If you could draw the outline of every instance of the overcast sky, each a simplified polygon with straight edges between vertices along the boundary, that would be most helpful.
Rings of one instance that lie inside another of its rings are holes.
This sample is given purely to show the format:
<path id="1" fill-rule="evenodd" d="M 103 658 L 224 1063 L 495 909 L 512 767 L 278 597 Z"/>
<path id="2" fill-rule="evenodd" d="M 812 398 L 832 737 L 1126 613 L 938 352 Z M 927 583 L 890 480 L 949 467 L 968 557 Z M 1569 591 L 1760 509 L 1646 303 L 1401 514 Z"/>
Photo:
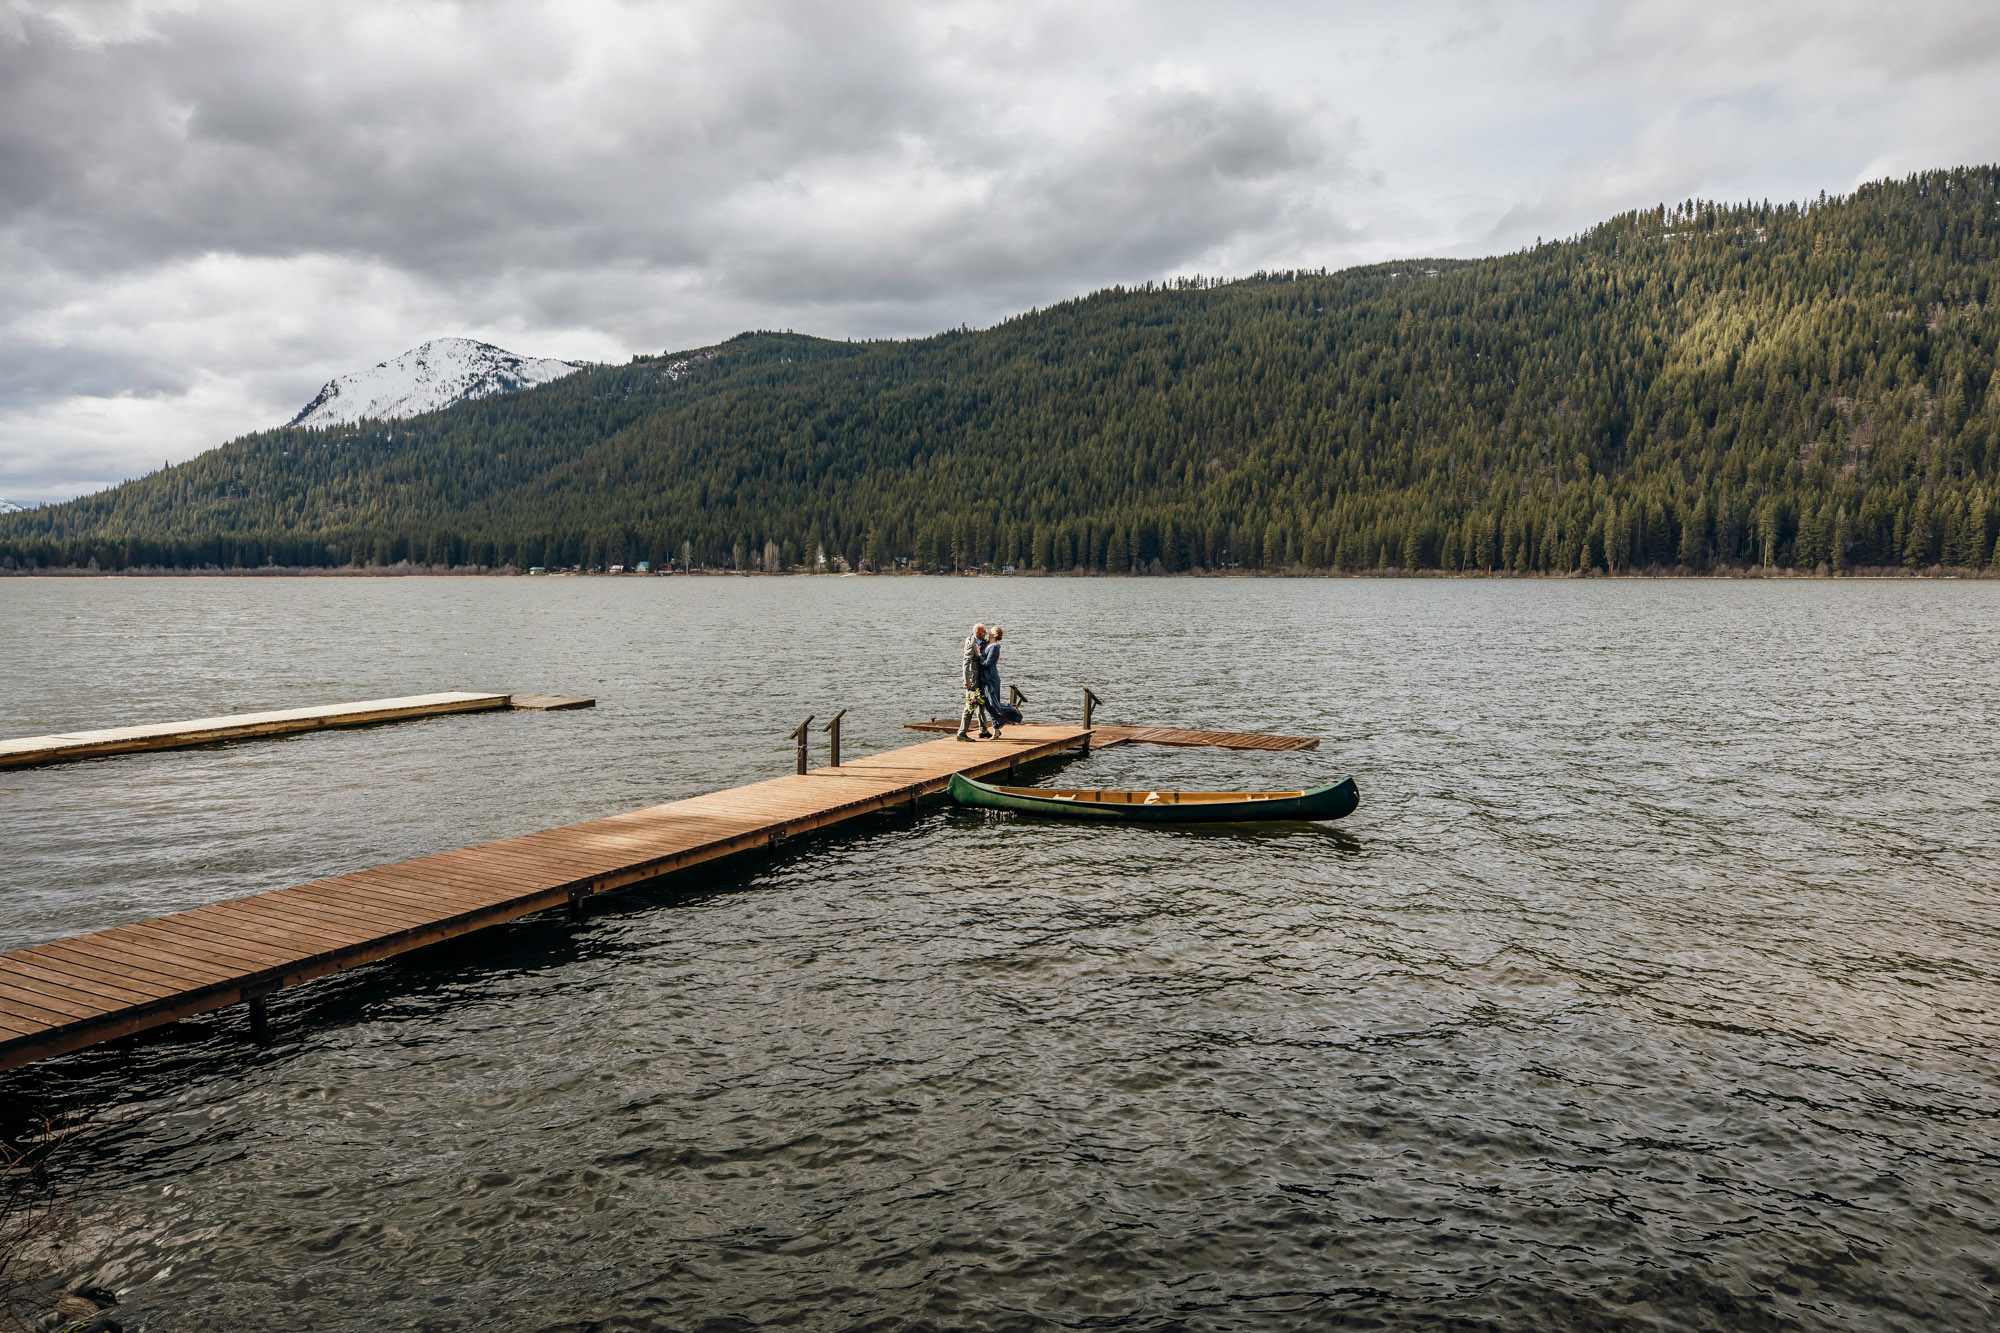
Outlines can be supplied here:
<path id="1" fill-rule="evenodd" d="M 790 328 L 832 337 L 920 334 L 994 319 L 1113 283 L 1413 256 L 1487 254 L 1578 230 L 1615 211 L 1692 197 L 1797 199 L 1912 170 L 2000 160 L 2000 0 L 1730 0 L 1377 3 L 899 3 L 751 0 L 704 3 L 76 3 L 0 0 L 0 497 L 46 501 L 93 490 L 288 418 L 326 381 L 442 335 L 470 335 L 525 354 L 606 360 L 701 345 L 749 328 Z"/>

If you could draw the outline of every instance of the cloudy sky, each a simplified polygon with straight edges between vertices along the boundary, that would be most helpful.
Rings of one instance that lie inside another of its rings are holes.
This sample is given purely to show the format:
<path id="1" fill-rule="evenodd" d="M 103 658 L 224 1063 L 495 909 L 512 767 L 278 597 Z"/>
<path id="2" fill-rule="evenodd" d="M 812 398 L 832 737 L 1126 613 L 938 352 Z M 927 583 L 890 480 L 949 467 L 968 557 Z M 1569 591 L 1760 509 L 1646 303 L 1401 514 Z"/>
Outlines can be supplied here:
<path id="1" fill-rule="evenodd" d="M 1922 168 L 2000 160 L 2000 4 L 1992 0 L 1452 0 L 1381 3 L 906 3 L 809 0 L 155 3 L 0 1 L 0 497 L 46 501 L 93 490 L 288 418 L 327 380 L 441 335 L 471 335 L 528 354 L 607 360 L 712 342 L 749 327 L 791 328 L 834 337 L 918 334 L 995 318 L 1119 281 L 1509 250 L 1628 208 L 1693 197 L 1796 199 Z"/>

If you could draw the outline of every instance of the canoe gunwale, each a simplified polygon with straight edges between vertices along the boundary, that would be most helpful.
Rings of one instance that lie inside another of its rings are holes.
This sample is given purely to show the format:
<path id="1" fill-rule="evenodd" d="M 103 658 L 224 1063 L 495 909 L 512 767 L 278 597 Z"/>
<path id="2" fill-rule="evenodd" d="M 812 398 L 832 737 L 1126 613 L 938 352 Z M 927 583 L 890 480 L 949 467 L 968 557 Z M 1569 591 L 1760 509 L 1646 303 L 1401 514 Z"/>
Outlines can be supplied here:
<path id="1" fill-rule="evenodd" d="M 958 775 L 951 777 L 950 792 L 957 804 L 1060 818 L 1106 820 L 1141 823 L 1248 822 L 1283 820 L 1312 822 L 1340 819 L 1358 806 L 1358 791 L 1351 777 L 1321 787 L 1293 793 L 1242 793 L 1247 799 L 1236 801 L 1200 801 L 1116 802 L 1061 799 L 1052 792 L 1072 789 L 999 788 Z M 1182 795 L 1189 793 L 1147 793 Z"/>

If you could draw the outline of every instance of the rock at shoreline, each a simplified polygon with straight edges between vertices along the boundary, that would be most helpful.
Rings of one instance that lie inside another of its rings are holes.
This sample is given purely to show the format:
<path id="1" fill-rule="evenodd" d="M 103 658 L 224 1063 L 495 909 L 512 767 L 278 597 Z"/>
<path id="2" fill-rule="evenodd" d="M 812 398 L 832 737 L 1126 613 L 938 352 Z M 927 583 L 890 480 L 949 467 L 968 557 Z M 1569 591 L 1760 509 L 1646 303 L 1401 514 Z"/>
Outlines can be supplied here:
<path id="1" fill-rule="evenodd" d="M 55 1301 L 50 1314 L 43 1319 L 41 1326 L 45 1333 L 124 1333 L 121 1323 L 105 1311 L 118 1305 L 115 1295 L 100 1288 L 84 1288 L 63 1295 Z"/>

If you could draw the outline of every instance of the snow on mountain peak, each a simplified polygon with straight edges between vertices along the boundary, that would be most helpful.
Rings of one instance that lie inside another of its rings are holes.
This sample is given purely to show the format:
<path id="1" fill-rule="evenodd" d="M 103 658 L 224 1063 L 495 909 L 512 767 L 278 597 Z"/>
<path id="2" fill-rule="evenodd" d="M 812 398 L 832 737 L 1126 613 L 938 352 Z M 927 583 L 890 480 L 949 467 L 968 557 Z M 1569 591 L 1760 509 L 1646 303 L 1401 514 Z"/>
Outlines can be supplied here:
<path id="1" fill-rule="evenodd" d="M 26 512 L 27 506 L 0 497 L 0 514 L 22 512 Z"/>
<path id="2" fill-rule="evenodd" d="M 411 417 L 490 395 L 517 391 L 557 379 L 584 367 L 588 363 L 522 356 L 488 344 L 460 337 L 437 338 L 373 368 L 333 379 L 286 425 L 291 426 L 325 426 L 355 422 L 364 418 L 387 419 Z"/>

